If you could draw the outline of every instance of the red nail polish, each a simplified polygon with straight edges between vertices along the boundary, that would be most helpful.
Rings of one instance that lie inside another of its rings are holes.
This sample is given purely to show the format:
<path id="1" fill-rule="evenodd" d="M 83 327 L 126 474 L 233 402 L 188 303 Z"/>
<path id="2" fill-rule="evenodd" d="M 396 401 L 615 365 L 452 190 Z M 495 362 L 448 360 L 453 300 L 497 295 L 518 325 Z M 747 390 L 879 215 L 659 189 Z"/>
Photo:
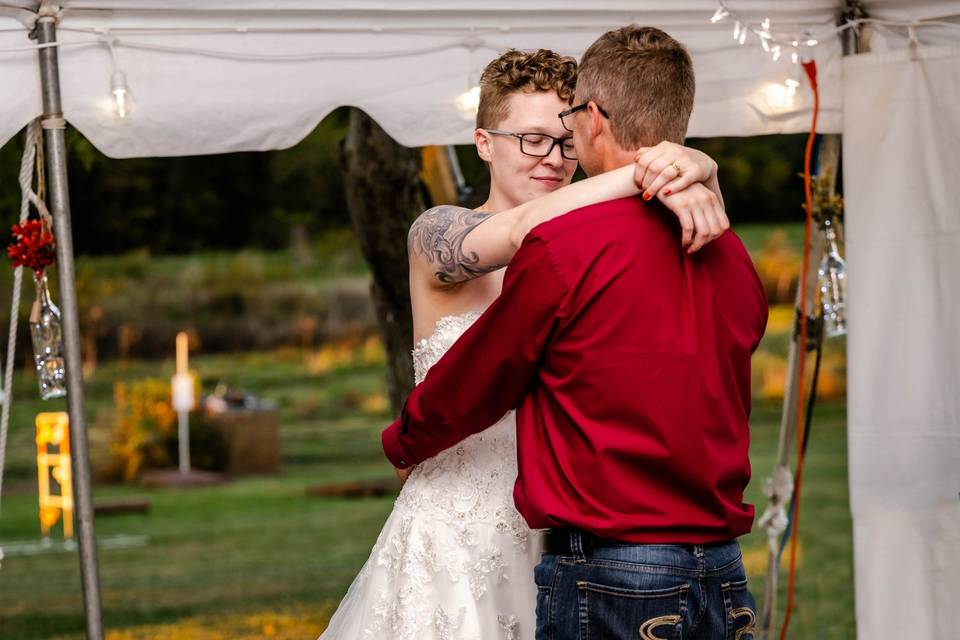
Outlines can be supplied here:
<path id="1" fill-rule="evenodd" d="M 652 197 L 649 192 L 644 191 L 643 196 L 642 196 L 645 201 L 649 201 Z"/>
<path id="2" fill-rule="evenodd" d="M 672 192 L 672 190 L 670 189 L 664 189 L 663 193 L 664 193 L 665 196 L 669 196 Z"/>

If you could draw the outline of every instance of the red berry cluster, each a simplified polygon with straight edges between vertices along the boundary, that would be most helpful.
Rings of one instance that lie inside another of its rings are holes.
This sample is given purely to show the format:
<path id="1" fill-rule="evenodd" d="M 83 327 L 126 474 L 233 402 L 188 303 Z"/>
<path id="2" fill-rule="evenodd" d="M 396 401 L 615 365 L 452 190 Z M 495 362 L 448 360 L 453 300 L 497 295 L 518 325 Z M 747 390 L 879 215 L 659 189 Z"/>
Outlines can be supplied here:
<path id="1" fill-rule="evenodd" d="M 8 255 L 14 266 L 21 266 L 31 268 L 39 278 L 45 268 L 55 261 L 55 250 L 54 237 L 42 220 L 36 219 L 13 225 L 12 230 L 14 240 L 8 248 Z"/>

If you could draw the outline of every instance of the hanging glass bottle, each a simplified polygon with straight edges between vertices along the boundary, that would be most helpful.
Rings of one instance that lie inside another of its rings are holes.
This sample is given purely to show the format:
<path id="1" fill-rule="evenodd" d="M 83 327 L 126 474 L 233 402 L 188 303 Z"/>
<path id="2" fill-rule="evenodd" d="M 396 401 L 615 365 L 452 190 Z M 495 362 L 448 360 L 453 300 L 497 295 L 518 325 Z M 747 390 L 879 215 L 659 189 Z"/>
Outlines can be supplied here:
<path id="1" fill-rule="evenodd" d="M 34 355 L 34 359 L 41 398 L 45 400 L 66 397 L 65 371 L 60 311 L 51 299 L 46 276 L 41 272 L 35 275 L 35 280 L 37 295 L 33 305 L 30 317 L 30 326 Z"/>
<path id="2" fill-rule="evenodd" d="M 846 297 L 846 273 L 845 262 L 840 254 L 837 235 L 833 219 L 828 218 L 822 223 L 826 242 L 824 254 L 818 269 L 818 290 L 823 312 L 823 325 L 825 333 L 829 338 L 847 334 L 847 329 L 845 313 Z"/>

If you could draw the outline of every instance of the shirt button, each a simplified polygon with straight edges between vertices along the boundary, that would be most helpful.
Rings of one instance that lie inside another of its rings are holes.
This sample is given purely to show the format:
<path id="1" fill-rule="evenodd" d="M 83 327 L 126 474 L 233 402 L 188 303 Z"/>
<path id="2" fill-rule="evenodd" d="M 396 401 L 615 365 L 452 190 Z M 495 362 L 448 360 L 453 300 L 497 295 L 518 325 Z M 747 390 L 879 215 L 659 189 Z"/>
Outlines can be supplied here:
<path id="1" fill-rule="evenodd" d="M 400 460 L 400 465 L 406 465 L 406 464 L 405 460 Z"/>

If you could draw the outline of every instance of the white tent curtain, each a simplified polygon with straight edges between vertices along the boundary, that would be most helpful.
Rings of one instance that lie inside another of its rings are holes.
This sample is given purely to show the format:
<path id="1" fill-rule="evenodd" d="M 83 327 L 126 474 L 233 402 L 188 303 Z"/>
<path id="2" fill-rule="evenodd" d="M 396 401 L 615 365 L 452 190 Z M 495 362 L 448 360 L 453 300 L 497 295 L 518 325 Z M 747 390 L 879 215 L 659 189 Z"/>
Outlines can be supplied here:
<path id="1" fill-rule="evenodd" d="M 945 47 L 862 55 L 845 60 L 843 146 L 849 292 L 848 389 L 849 477 L 854 530 L 858 638 L 916 638 L 944 640 L 960 638 L 960 607 L 956 606 L 960 568 L 960 181 L 957 174 L 960 160 L 960 48 Z"/>

